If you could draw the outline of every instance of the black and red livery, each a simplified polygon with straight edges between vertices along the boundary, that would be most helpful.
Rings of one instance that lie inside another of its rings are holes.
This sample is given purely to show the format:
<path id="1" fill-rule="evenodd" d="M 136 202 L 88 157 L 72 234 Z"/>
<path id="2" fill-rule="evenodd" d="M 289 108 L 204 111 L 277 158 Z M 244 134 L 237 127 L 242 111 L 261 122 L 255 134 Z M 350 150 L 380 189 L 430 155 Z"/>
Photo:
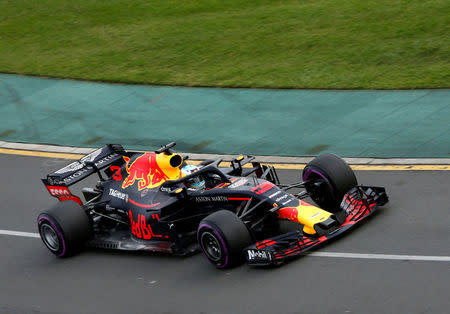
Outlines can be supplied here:
<path id="1" fill-rule="evenodd" d="M 176 144 L 172 142 L 153 153 L 147 153 L 126 151 L 119 145 L 108 144 L 63 168 L 48 175 L 43 181 L 50 194 L 61 201 L 51 208 L 42 212 L 38 218 L 38 227 L 43 242 L 51 252 L 60 257 L 73 255 L 85 246 L 110 249 L 155 251 L 183 255 L 194 253 L 201 250 L 210 262 L 220 269 L 239 264 L 244 258 L 250 265 L 278 265 L 290 258 L 300 255 L 349 229 L 372 214 L 378 206 L 383 205 L 388 201 L 384 188 L 358 186 L 354 173 L 344 161 L 335 155 L 325 154 L 315 158 L 303 169 L 303 182 L 287 185 L 280 184 L 275 168 L 255 162 L 253 157 L 240 156 L 232 160 L 228 167 L 220 167 L 221 159 L 204 161 L 196 172 L 186 175 L 179 171 L 186 165 L 186 159 L 170 150 Z M 100 178 L 94 187 L 82 189 L 84 201 L 70 192 L 68 187 L 94 174 Z M 189 182 L 195 179 L 205 183 L 201 188 L 191 188 Z M 301 192 L 292 195 L 288 190 L 302 188 Z M 304 201 L 309 196 L 318 206 L 312 205 Z"/>

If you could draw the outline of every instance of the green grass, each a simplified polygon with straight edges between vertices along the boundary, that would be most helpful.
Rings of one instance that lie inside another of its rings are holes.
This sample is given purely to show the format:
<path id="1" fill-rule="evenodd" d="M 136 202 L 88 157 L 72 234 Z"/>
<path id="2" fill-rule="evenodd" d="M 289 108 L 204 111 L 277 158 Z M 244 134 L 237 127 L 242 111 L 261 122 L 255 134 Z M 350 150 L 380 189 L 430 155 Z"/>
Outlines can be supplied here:
<path id="1" fill-rule="evenodd" d="M 196 86 L 235 86 L 285 88 L 436 88 L 450 87 L 450 0 L 389 0 L 364 1 L 358 0 L 250 1 L 126 0 L 0 0 L 0 72 L 18 73 L 94 80 Z"/>

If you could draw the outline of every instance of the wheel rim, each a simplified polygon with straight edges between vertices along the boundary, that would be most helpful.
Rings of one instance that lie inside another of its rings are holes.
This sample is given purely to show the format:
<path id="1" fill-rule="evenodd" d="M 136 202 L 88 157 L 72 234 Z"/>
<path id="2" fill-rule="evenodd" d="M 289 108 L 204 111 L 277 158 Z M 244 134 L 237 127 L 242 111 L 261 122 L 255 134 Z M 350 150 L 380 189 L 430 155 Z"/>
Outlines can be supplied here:
<path id="1" fill-rule="evenodd" d="M 47 224 L 43 224 L 42 226 L 41 224 L 41 231 L 42 239 L 46 245 L 50 250 L 55 252 L 59 250 L 60 246 L 60 243 L 59 238 L 56 232 L 52 227 Z"/>
<path id="2" fill-rule="evenodd" d="M 309 173 L 305 179 L 311 180 L 307 187 L 308 192 L 310 196 L 318 205 L 323 206 L 328 206 L 334 203 L 335 199 L 334 189 L 328 180 L 323 175 L 319 174 L 315 171 Z"/>
<path id="3" fill-rule="evenodd" d="M 313 184 L 312 193 L 312 198 L 317 200 L 318 202 L 322 204 L 326 204 L 328 199 L 333 199 L 334 197 L 329 185 L 326 181 L 320 178 L 315 181 L 315 184 Z"/>
<path id="4" fill-rule="evenodd" d="M 211 233 L 207 231 L 206 231 L 202 233 L 201 238 L 201 245 L 208 258 L 213 261 L 216 262 L 220 261 L 222 257 L 222 249 L 217 238 Z"/>

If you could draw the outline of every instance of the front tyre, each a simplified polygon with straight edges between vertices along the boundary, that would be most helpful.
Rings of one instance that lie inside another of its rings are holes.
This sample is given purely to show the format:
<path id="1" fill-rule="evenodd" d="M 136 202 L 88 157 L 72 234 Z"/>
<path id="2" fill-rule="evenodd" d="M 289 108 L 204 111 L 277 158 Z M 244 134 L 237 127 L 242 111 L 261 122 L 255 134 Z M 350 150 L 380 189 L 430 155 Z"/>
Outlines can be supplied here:
<path id="1" fill-rule="evenodd" d="M 197 237 L 199 245 L 204 254 L 209 261 L 218 268 L 228 268 L 239 265 L 242 261 L 242 253 L 245 247 L 249 246 L 252 242 L 252 238 L 249 231 L 243 222 L 232 212 L 225 210 L 221 210 L 208 216 L 201 221 L 197 233 Z"/>
<path id="2" fill-rule="evenodd" d="M 92 225 L 87 214 L 81 206 L 75 202 L 67 200 L 58 203 L 50 209 L 46 210 L 39 215 L 37 220 L 39 233 L 44 244 L 51 252 L 57 256 L 62 257 L 70 256 L 78 252 L 92 235 Z"/>
<path id="3" fill-rule="evenodd" d="M 336 155 L 332 154 L 322 154 L 314 159 L 306 165 L 303 171 L 303 181 L 307 182 L 305 185 L 306 190 L 315 203 L 324 209 L 330 212 L 336 212 L 340 210 L 340 204 L 344 196 L 347 192 L 358 184 L 354 172 L 344 160 Z"/>

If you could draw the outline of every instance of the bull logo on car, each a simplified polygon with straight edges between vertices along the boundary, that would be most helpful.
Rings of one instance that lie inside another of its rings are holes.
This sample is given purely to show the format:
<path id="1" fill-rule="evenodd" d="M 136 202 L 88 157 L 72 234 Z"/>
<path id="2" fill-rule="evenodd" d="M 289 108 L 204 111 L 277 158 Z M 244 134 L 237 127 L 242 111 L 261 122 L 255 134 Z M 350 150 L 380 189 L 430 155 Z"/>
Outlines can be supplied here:
<path id="1" fill-rule="evenodd" d="M 159 166 L 156 160 L 155 153 L 145 153 L 138 157 L 130 164 L 130 158 L 125 156 L 123 157 L 126 163 L 126 170 L 128 175 L 125 179 L 122 184 L 122 188 L 126 188 L 132 185 L 137 181 L 138 183 L 138 190 L 141 190 L 145 188 L 151 188 L 155 187 L 168 180 L 169 178 Z"/>

